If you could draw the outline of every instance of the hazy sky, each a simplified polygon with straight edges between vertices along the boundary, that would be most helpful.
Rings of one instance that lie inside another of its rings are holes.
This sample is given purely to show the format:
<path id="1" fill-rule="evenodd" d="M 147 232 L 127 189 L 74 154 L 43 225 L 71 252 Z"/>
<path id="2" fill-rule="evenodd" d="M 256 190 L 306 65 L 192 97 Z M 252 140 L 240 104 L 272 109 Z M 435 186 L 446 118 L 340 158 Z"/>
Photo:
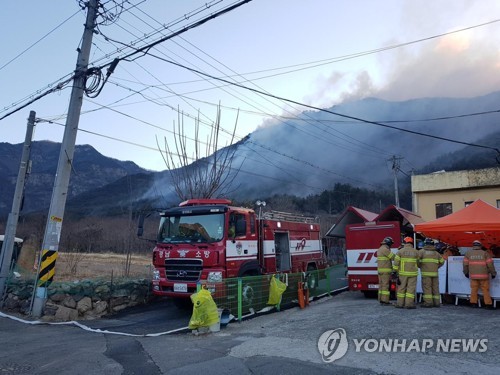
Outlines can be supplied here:
<path id="1" fill-rule="evenodd" d="M 229 141 L 228 133 L 236 126 L 236 141 L 276 116 L 290 116 L 305 109 L 206 77 L 164 61 L 170 60 L 199 71 L 261 91 L 318 107 L 330 107 L 343 101 L 372 96 L 397 101 L 431 96 L 469 97 L 500 90 L 500 1 L 442 0 L 438 1 L 414 0 L 355 1 L 351 0 L 254 0 L 236 9 L 151 49 L 153 56 L 137 54 L 135 61 L 121 61 L 98 97 L 84 99 L 76 144 L 90 144 L 106 156 L 133 161 L 143 168 L 158 170 L 167 169 L 156 146 L 158 138 L 163 149 L 165 137 L 172 145 L 172 127 L 179 122 L 179 110 L 187 138 L 193 138 L 196 116 L 200 119 L 200 138 L 206 139 L 211 124 L 215 121 L 217 104 L 221 105 L 222 147 Z M 78 1 L 60 0 L 44 1 L 27 0 L 3 2 L 0 14 L 1 51 L 0 58 L 0 118 L 72 73 L 75 67 L 78 47 L 82 37 L 86 11 L 80 9 Z M 132 51 L 131 45 L 139 48 L 237 2 L 232 1 L 164 0 L 131 0 L 124 3 L 123 12 L 112 21 L 101 22 L 91 50 L 91 66 L 101 66 Z M 29 110 L 35 110 L 38 118 L 53 122 L 38 122 L 34 139 L 61 142 L 71 89 L 69 84 L 65 89 L 49 95 L 0 121 L 0 142 L 20 143 L 24 141 Z M 108 6 L 121 1 L 105 2 Z"/>

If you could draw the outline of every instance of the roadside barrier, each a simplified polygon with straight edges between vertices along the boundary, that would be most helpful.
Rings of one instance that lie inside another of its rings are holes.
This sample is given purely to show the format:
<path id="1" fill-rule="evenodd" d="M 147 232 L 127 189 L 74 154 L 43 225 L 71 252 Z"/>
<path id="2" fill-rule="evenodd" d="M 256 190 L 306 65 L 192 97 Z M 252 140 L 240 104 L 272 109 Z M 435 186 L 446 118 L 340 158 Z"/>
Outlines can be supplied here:
<path id="1" fill-rule="evenodd" d="M 344 265 L 336 265 L 325 269 L 298 273 L 282 273 L 226 279 L 217 283 L 199 282 L 198 289 L 204 288 L 211 292 L 213 298 L 218 308 L 230 311 L 234 318 L 240 321 L 244 318 L 255 314 L 264 313 L 275 309 L 279 311 L 280 309 L 299 305 L 301 308 L 305 308 L 310 300 L 335 293 L 339 291 L 347 289 L 347 284 Z M 281 301 L 277 304 L 269 304 L 271 290 L 270 286 L 273 276 L 278 280 L 286 285 L 286 289 L 281 293 Z"/>
<path id="2" fill-rule="evenodd" d="M 274 310 L 296 306 L 307 307 L 309 300 L 347 289 L 344 265 L 336 265 L 325 269 L 303 273 L 264 275 L 226 279 L 220 283 L 199 283 L 198 289 L 204 288 L 210 291 L 218 309 L 224 312 L 223 316 L 226 321 L 235 319 L 240 321 L 246 317 Z M 115 278 L 111 275 L 110 279 L 100 278 L 62 282 L 53 281 L 48 288 L 48 299 L 44 309 L 44 319 L 57 322 L 65 321 L 93 319 L 112 314 L 130 307 L 147 303 L 152 297 L 150 288 L 151 280 L 144 278 Z M 23 277 L 18 279 L 12 278 L 8 284 L 6 297 L 4 301 L 4 310 L 29 315 L 35 280 Z M 277 304 L 269 304 L 270 287 L 273 276 L 286 286 Z"/>

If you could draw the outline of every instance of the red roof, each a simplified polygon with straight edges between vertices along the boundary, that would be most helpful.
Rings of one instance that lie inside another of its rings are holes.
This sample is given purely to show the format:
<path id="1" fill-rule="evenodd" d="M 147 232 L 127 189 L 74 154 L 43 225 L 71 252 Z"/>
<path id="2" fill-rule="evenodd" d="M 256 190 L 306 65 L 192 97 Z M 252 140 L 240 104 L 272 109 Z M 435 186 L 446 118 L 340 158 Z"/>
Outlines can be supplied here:
<path id="1" fill-rule="evenodd" d="M 346 225 L 351 224 L 362 223 L 372 221 L 377 217 L 377 214 L 372 212 L 357 208 L 353 206 L 349 206 L 344 210 L 335 223 L 328 231 L 325 236 L 330 237 L 345 237 L 345 229 Z"/>
<path id="2" fill-rule="evenodd" d="M 399 221 L 402 227 L 408 230 L 413 232 L 413 226 L 420 223 L 422 223 L 425 221 L 420 216 L 412 212 L 394 205 L 390 205 L 385 209 L 374 219 L 378 222 L 385 221 Z"/>

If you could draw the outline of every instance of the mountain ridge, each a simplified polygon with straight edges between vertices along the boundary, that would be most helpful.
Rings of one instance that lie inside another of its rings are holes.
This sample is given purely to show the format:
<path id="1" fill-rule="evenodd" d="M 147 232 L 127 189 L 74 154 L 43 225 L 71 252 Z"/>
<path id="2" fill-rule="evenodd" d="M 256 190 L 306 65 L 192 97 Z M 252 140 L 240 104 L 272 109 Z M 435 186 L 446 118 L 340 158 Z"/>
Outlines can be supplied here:
<path id="1" fill-rule="evenodd" d="M 428 173 L 438 169 L 462 169 L 490 167 L 496 164 L 494 149 L 500 144 L 499 115 L 500 91 L 476 98 L 425 98 L 396 102 L 372 98 L 340 104 L 325 111 L 304 111 L 292 119 L 268 122 L 228 148 L 235 151 L 234 170 L 241 166 L 241 172 L 236 176 L 234 198 L 241 200 L 260 198 L 285 192 L 292 195 L 303 196 L 320 193 L 341 182 L 374 190 L 393 190 L 393 170 L 389 162 L 392 156 L 402 157 L 400 178 L 402 189 L 408 188 L 410 172 Z M 76 145 L 66 210 L 90 215 L 117 212 L 140 206 L 164 207 L 178 203 L 170 185 L 169 171 L 152 172 L 140 167 L 130 161 L 122 161 L 104 156 L 89 145 Z M 48 210 L 61 144 L 50 141 L 33 142 L 31 151 L 32 167 L 26 185 L 24 208 L 25 212 Z M 5 156 L 0 161 L 0 176 L 4 182 L 0 188 L 0 215 L 5 216 L 10 211 L 23 144 L 0 143 L 0 153 Z M 443 141 L 444 137 L 467 143 L 477 143 L 490 149 Z M 356 121 L 342 116 L 358 117 L 368 122 Z M 414 133 L 425 133 L 431 136 L 418 135 Z M 397 130 L 386 126 L 404 129 Z"/>

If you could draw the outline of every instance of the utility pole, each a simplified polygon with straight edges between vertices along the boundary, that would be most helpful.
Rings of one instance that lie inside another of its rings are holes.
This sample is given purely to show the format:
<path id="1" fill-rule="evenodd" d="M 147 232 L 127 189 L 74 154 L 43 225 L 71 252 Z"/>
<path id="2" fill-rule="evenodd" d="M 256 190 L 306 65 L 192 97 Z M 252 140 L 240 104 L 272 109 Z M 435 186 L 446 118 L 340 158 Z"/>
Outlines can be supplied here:
<path id="1" fill-rule="evenodd" d="M 28 174 L 30 154 L 32 139 L 35 123 L 36 112 L 31 111 L 28 119 L 26 135 L 16 184 L 15 192 L 13 200 L 12 209 L 8 217 L 4 239 L 1 251 L 0 262 L 0 307 L 3 307 L 4 297 L 6 289 L 6 282 L 10 273 L 11 263 L 17 225 L 21 208 L 26 176 Z"/>
<path id="2" fill-rule="evenodd" d="M 64 212 L 73 160 L 75 145 L 84 92 L 88 63 L 96 21 L 98 0 L 90 0 L 84 4 L 88 7 L 85 28 L 80 49 L 78 49 L 78 55 L 65 128 L 63 140 L 61 147 L 52 195 L 41 252 L 35 297 L 32 306 L 32 316 L 41 317 L 47 297 L 47 288 L 52 281 L 55 270 L 55 264 L 58 252 Z"/>
<path id="3" fill-rule="evenodd" d="M 396 157 L 394 154 L 393 157 L 388 160 L 392 161 L 392 169 L 394 173 L 394 184 L 395 198 L 395 202 L 396 208 L 400 206 L 399 202 L 398 183 L 397 174 L 400 168 L 400 160 L 404 159 L 401 157 Z"/>

